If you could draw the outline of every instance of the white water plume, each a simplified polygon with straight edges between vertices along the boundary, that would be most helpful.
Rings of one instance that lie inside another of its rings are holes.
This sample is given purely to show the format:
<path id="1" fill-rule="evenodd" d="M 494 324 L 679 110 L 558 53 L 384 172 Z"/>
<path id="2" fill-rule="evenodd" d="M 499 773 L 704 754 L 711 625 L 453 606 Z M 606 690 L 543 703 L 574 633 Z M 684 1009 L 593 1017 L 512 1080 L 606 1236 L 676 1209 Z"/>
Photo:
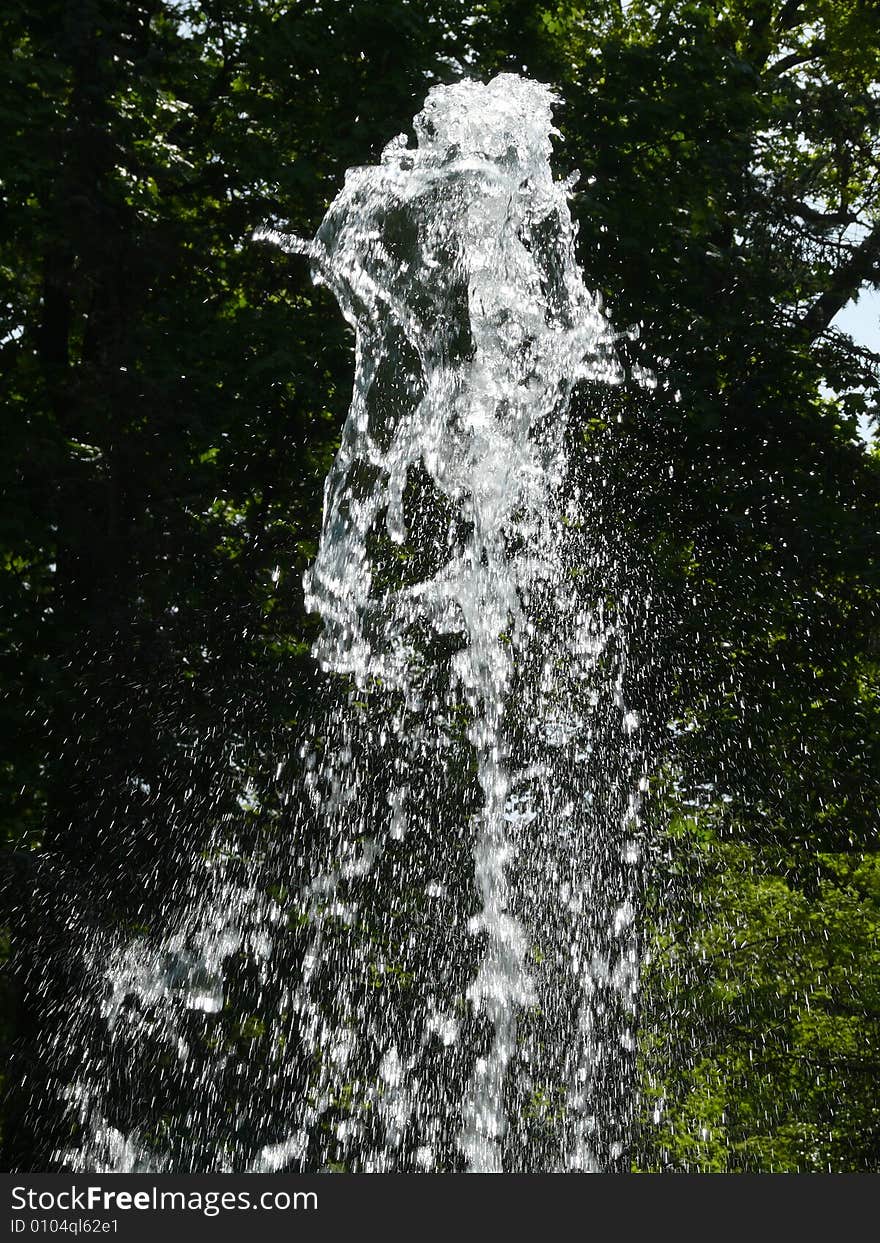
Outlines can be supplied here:
<path id="1" fill-rule="evenodd" d="M 447 694 L 466 703 L 482 806 L 475 816 L 474 866 L 480 908 L 467 925 L 483 953 L 467 995 L 472 1008 L 489 1017 L 493 1034 L 486 1055 L 477 1058 L 463 1103 L 459 1142 L 469 1169 L 500 1171 L 506 1126 L 505 1080 L 517 1043 L 518 1015 L 538 1002 L 529 962 L 531 935 L 511 909 L 507 871 L 515 864 L 517 822 L 543 813 L 518 807 L 511 799 L 513 773 L 507 726 L 515 670 L 534 662 L 535 648 L 549 640 L 533 623 L 536 600 L 558 626 L 572 622 L 566 577 L 558 547 L 566 456 L 566 418 L 571 390 L 578 379 L 616 380 L 608 330 L 596 301 L 586 290 L 573 254 L 574 231 L 567 202 L 572 182 L 555 183 L 550 168 L 553 93 L 545 86 L 505 73 L 486 85 L 470 82 L 434 89 L 414 124 L 418 145 L 410 149 L 401 135 L 385 148 L 381 165 L 350 170 L 314 241 L 292 246 L 311 258 L 316 281 L 329 285 L 357 335 L 354 395 L 337 457 L 326 484 L 323 532 L 317 558 L 305 580 L 307 604 L 324 619 L 316 653 L 325 669 L 352 674 L 359 685 L 390 685 L 418 706 L 433 637 L 457 636 Z M 545 669 L 546 685 L 531 686 L 516 711 L 529 714 L 551 743 L 561 724 L 547 710 L 558 690 L 553 671 Z M 603 649 L 603 630 L 582 617 L 567 637 L 564 659 L 581 663 Z M 394 574 L 394 549 L 405 549 L 415 524 L 430 532 L 431 544 L 422 572 Z M 584 725 L 580 718 L 567 727 L 575 735 Z"/>
<path id="2" fill-rule="evenodd" d="M 589 526 L 590 496 L 571 465 L 568 407 L 575 384 L 616 381 L 612 336 L 576 262 L 569 199 L 574 180 L 555 182 L 550 168 L 553 94 L 546 86 L 504 73 L 486 85 L 472 81 L 433 88 L 415 122 L 416 147 L 400 136 L 387 145 L 379 165 L 352 168 L 312 242 L 265 231 L 262 235 L 311 260 L 315 280 L 330 287 L 355 334 L 355 385 L 340 447 L 327 479 L 321 545 L 304 581 L 307 604 L 324 622 L 314 653 L 338 696 L 301 734 L 286 836 L 274 831 L 261 861 L 206 894 L 190 884 L 183 915 L 143 946 L 115 944 L 93 993 L 103 1026 L 103 1052 L 68 1091 L 84 1138 L 65 1162 L 86 1168 L 550 1171 L 618 1168 L 633 1110 L 632 1025 L 638 976 L 639 724 L 625 703 L 628 600 L 607 595 L 613 551 Z M 155 1062 L 173 1092 L 191 1075 L 187 1101 L 160 1110 L 151 1094 L 152 1125 L 109 1117 L 100 1075 L 128 1055 Z M 221 1039 L 234 1008 L 227 969 L 234 958 L 247 964 L 254 1017 Z"/>

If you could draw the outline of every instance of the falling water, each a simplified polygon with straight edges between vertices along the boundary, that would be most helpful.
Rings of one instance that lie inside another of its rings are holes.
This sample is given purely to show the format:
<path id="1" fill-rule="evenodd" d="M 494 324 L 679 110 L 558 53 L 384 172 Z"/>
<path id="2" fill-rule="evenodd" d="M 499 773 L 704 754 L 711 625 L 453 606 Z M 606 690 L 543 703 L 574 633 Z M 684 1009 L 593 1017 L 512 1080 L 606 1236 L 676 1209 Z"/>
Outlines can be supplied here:
<path id="1" fill-rule="evenodd" d="M 575 384 L 616 380 L 610 333 L 575 261 L 568 181 L 554 181 L 550 167 L 553 94 L 544 86 L 507 73 L 489 82 L 433 88 L 414 123 L 416 146 L 395 137 L 376 166 L 352 168 L 312 242 L 268 235 L 311 261 L 315 281 L 330 287 L 355 334 L 355 391 L 328 481 L 318 555 L 305 577 L 306 603 L 324 623 L 315 651 L 329 689 L 298 749 L 287 840 L 273 839 L 259 862 L 229 864 L 229 845 L 198 867 L 159 936 L 92 940 L 94 993 L 79 1002 L 81 1032 L 100 1017 L 103 1038 L 67 1091 L 81 1134 L 57 1159 L 79 1169 L 593 1170 L 619 1167 L 632 1117 L 640 788 L 644 785 L 638 721 L 625 704 L 627 601 L 607 594 L 610 547 L 590 525 L 590 495 L 570 461 L 569 402 Z M 269 1030 L 248 1073 L 262 1106 L 240 1106 L 234 1127 L 219 1104 L 233 1053 L 194 1056 L 186 1032 L 211 1023 L 227 1007 L 228 964 L 246 958 Z M 161 1134 L 134 1118 L 113 1122 L 106 1088 L 108 1064 L 161 1056 L 185 1103 L 164 1112 Z"/>

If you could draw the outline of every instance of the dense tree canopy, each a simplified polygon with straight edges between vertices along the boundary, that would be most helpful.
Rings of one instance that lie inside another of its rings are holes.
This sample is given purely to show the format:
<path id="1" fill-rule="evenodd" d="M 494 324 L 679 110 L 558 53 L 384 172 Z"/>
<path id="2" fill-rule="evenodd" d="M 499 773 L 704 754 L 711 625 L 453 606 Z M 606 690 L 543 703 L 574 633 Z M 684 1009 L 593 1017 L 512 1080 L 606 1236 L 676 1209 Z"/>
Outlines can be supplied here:
<path id="1" fill-rule="evenodd" d="M 880 287 L 880 28 L 869 0 L 672 0 L 668 3 L 374 0 L 15 0 L 3 9 L 0 369 L 4 415 L 2 550 L 4 897 L 13 952 L 3 998 L 10 1059 L 6 1162 L 29 1169 L 46 1155 L 23 1111 L 42 1069 L 36 1036 L 65 988 L 63 942 L 98 922 L 136 923 L 216 826 L 278 814 L 274 775 L 292 752 L 317 688 L 300 580 L 320 527 L 321 488 L 350 391 L 350 343 L 328 295 L 312 287 L 305 264 L 252 239 L 267 220 L 310 236 L 349 165 L 370 161 L 410 121 L 433 82 L 513 68 L 552 83 L 560 93 L 558 171 L 581 170 L 573 203 L 586 282 L 601 293 L 630 377 L 614 391 L 578 393 L 573 446 L 601 523 L 619 550 L 607 593 L 632 600 L 631 700 L 642 711 L 655 768 L 644 828 L 653 862 L 644 897 L 648 925 L 642 1031 L 645 1118 L 631 1158 L 642 1169 L 880 1169 L 880 1119 L 870 1088 L 880 1050 L 880 931 L 877 818 L 880 777 L 880 457 L 856 436 L 857 417 L 878 410 L 880 359 L 833 327 L 836 314 L 866 285 Z M 241 1043 L 258 1033 L 230 1015 Z"/>

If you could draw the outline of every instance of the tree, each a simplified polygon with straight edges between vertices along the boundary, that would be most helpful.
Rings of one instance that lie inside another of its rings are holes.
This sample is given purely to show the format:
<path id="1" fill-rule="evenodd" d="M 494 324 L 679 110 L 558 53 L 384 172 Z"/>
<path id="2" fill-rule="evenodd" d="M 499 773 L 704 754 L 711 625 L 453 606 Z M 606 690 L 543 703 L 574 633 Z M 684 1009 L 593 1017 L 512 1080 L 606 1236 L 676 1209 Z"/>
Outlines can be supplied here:
<path id="1" fill-rule="evenodd" d="M 676 867 L 690 890 L 689 919 L 674 935 L 668 926 L 655 941 L 648 969 L 648 994 L 655 1008 L 643 1044 L 647 1118 L 636 1168 L 722 1172 L 857 1172 L 877 1169 L 878 1113 L 872 1086 L 878 1060 L 880 962 L 878 958 L 878 857 L 876 851 L 829 852 L 777 842 L 758 849 L 734 837 L 727 810 L 719 807 L 675 822 L 671 839 Z"/>

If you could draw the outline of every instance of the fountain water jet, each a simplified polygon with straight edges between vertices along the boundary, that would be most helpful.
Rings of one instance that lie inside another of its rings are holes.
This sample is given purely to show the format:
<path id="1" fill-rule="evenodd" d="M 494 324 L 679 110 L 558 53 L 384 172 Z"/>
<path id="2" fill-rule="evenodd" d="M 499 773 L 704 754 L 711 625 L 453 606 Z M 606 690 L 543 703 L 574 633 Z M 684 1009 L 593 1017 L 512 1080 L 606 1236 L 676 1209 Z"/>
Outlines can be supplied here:
<path id="1" fill-rule="evenodd" d="M 539 597 L 559 625 L 571 618 L 561 595 L 569 590 L 557 548 L 561 493 L 566 472 L 566 419 L 571 389 L 580 378 L 616 380 L 609 335 L 596 301 L 585 290 L 573 253 L 574 231 L 566 200 L 572 182 L 555 183 L 550 168 L 553 94 L 547 87 L 506 73 L 486 85 L 470 82 L 433 89 L 414 125 L 419 145 L 410 149 L 401 135 L 385 148 L 380 166 L 350 170 L 313 243 L 292 245 L 311 257 L 316 281 L 329 284 L 357 335 L 354 393 L 339 452 L 326 484 L 324 527 L 317 558 L 305 581 L 307 602 L 325 621 L 316 652 L 325 668 L 351 674 L 360 686 L 379 680 L 417 699 L 424 676 L 425 635 L 457 635 L 461 643 L 451 660 L 450 694 L 460 694 L 470 712 L 468 739 L 475 753 L 482 806 L 476 816 L 474 854 L 480 908 L 468 924 L 482 943 L 482 957 L 467 999 L 491 1021 L 492 1039 L 485 1056 L 478 1058 L 463 1104 L 459 1143 L 470 1170 L 501 1171 L 505 1131 L 505 1077 L 516 1048 L 519 1012 L 538 1003 L 528 961 L 532 937 L 511 909 L 507 870 L 514 852 L 511 755 L 506 725 L 515 667 L 531 663 L 535 642 L 546 643 L 529 614 Z M 435 518 L 435 542 L 443 545 L 436 570 L 404 586 L 376 585 L 374 545 L 377 527 L 398 547 L 407 542 L 406 504 L 414 471 L 427 478 L 444 514 Z M 545 722 L 554 693 L 552 673 L 517 709 Z M 586 621 L 585 653 L 594 658 L 605 642 L 601 627 Z M 397 371 L 393 388 L 382 377 L 389 367 Z M 590 1163 L 578 1145 L 570 1161 Z"/>
<path id="2" fill-rule="evenodd" d="M 447 1170 L 582 1170 L 616 1168 L 631 1113 L 632 1018 L 638 971 L 634 900 L 639 875 L 638 815 L 643 765 L 635 717 L 625 709 L 626 601 L 605 598 L 610 549 L 589 526 L 589 498 L 572 474 L 567 436 L 569 403 L 575 383 L 616 381 L 612 336 L 577 267 L 568 197 L 574 181 L 555 182 L 550 167 L 553 95 L 548 87 L 505 73 L 490 82 L 434 87 L 415 123 L 416 147 L 394 138 L 378 165 L 352 169 L 312 242 L 266 231 L 263 236 L 311 259 L 315 280 L 330 287 L 356 335 L 354 391 L 338 454 L 326 481 L 323 529 L 316 559 L 305 577 L 306 602 L 324 621 L 314 655 L 344 693 L 301 743 L 298 783 L 302 805 L 287 847 L 246 878 L 219 864 L 222 915 L 209 906 L 194 879 L 172 929 L 146 949 L 117 944 L 104 955 L 102 1014 L 111 1061 L 122 1002 L 131 1002 L 127 1048 L 160 1046 L 187 1068 L 186 1011 L 218 1012 L 225 1004 L 223 962 L 246 948 L 261 992 L 275 989 L 270 1069 L 255 1068 L 274 1104 L 273 1121 L 250 1118 L 221 1144 L 209 1133 L 221 1116 L 210 1060 L 199 1069 L 192 1100 L 174 1153 L 137 1130 L 110 1126 L 102 1100 L 100 1057 L 71 1091 L 85 1139 L 62 1159 L 73 1168 Z M 281 947 L 292 926 L 302 945 L 293 973 Z M 265 897 L 267 889 L 292 893 L 290 914 Z"/>

